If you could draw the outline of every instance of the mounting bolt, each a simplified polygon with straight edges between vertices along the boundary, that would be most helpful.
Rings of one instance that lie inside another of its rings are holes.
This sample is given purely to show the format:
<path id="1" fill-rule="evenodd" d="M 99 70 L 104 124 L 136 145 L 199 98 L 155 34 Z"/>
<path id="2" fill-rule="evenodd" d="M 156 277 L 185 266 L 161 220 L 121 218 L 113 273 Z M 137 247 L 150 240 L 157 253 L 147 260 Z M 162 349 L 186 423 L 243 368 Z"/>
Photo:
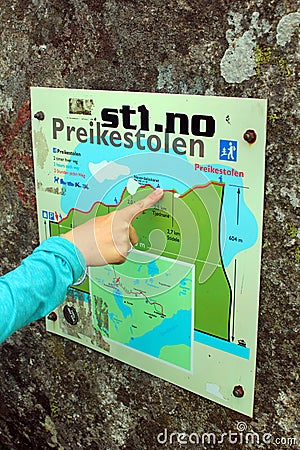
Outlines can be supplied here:
<path id="1" fill-rule="evenodd" d="M 247 129 L 243 136 L 244 140 L 250 144 L 253 144 L 256 140 L 257 136 L 255 131 L 250 129 L 248 131 Z"/>
<path id="2" fill-rule="evenodd" d="M 238 398 L 240 398 L 244 396 L 244 390 L 242 386 L 240 385 L 236 385 L 238 386 L 234 386 L 233 393 L 234 396 Z"/>
<path id="3" fill-rule="evenodd" d="M 44 120 L 45 116 L 44 112 L 42 111 L 38 111 L 35 115 L 34 113 L 34 118 L 38 119 L 40 121 Z"/>
<path id="4" fill-rule="evenodd" d="M 55 321 L 57 320 L 57 315 L 54 311 L 50 313 L 47 317 L 48 320 Z"/>

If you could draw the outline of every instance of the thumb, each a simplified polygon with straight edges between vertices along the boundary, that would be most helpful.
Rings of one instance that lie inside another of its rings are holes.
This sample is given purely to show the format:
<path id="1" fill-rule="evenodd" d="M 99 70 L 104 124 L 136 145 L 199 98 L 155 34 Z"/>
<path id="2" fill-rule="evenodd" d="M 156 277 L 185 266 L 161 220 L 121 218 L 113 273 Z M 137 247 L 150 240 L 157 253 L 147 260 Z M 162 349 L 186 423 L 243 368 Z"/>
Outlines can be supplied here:
<path id="1" fill-rule="evenodd" d="M 152 206 L 162 198 L 163 194 L 163 189 L 157 189 L 153 191 L 153 192 L 143 199 L 138 201 L 135 203 L 119 211 L 119 213 L 122 213 L 123 217 L 128 220 L 128 223 L 130 223 L 141 213 L 145 210 Z"/>

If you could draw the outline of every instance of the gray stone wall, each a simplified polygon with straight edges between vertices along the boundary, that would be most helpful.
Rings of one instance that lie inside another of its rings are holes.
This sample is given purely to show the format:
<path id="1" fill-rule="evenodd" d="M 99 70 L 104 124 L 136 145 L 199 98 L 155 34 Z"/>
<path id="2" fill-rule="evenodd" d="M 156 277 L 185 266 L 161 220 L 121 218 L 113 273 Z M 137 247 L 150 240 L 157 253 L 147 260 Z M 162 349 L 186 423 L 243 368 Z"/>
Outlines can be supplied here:
<path id="1" fill-rule="evenodd" d="M 43 319 L 19 331 L 0 347 L 0 448 L 17 449 L 123 449 L 134 450 L 164 448 L 300 448 L 294 444 L 299 420 L 299 377 L 298 368 L 299 338 L 299 304 L 297 298 L 299 287 L 299 236 L 297 210 L 299 203 L 297 152 L 299 148 L 299 30 L 300 16 L 296 0 L 167 0 L 0 0 L 1 36 L 0 59 L 0 215 L 1 274 L 13 269 L 38 243 L 35 207 L 29 108 L 29 86 L 39 86 L 140 91 L 268 98 L 265 208 L 256 392 L 253 419 L 242 416 L 161 380 L 56 336 L 46 334 Z M 170 437 L 171 432 L 212 433 L 220 440 L 222 433 L 236 432 L 240 422 L 260 436 L 261 443 L 242 442 L 235 434 L 221 444 L 179 444 L 175 436 L 165 444 L 157 442 L 157 435 L 167 429 Z M 278 440 L 272 444 L 261 441 L 266 432 Z"/>

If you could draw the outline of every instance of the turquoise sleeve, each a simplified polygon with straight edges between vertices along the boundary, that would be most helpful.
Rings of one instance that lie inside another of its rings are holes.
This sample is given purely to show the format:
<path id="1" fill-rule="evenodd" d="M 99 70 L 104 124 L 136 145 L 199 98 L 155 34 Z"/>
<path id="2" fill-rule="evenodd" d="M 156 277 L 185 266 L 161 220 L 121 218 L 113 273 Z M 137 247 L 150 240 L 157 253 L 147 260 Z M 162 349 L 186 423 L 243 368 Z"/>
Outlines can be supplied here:
<path id="1" fill-rule="evenodd" d="M 64 301 L 66 294 L 67 288 L 79 279 L 83 274 L 86 268 L 86 264 L 84 258 L 80 252 L 72 243 L 65 239 L 60 237 L 52 237 L 47 240 L 42 242 L 33 252 L 31 255 L 24 259 L 19 267 L 0 278 L 0 342 L 4 341 L 7 337 L 20 328 L 46 315 Z"/>

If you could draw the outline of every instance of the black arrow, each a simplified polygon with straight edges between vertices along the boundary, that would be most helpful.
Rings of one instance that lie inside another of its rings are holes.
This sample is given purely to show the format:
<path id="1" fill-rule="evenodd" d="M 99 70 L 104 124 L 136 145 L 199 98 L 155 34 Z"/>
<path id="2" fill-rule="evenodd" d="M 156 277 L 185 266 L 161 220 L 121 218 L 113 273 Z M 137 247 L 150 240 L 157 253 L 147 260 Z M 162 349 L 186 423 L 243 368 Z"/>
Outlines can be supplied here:
<path id="1" fill-rule="evenodd" d="M 235 258 L 234 263 L 234 271 L 233 290 L 233 296 L 232 315 L 232 334 L 231 338 L 232 342 L 234 341 L 235 327 L 235 323 L 236 297 L 236 284 L 237 266 L 237 261 Z"/>
<path id="2" fill-rule="evenodd" d="M 171 219 L 172 223 L 171 226 L 173 229 L 174 225 L 174 194 L 172 191 L 171 196 Z"/>
<path id="3" fill-rule="evenodd" d="M 48 238 L 47 233 L 47 223 L 45 219 L 44 223 L 45 231 L 45 238 L 47 239 Z"/>
<path id="4" fill-rule="evenodd" d="M 237 194 L 237 226 L 239 223 L 239 215 L 240 199 L 240 190 L 238 187 Z"/>

